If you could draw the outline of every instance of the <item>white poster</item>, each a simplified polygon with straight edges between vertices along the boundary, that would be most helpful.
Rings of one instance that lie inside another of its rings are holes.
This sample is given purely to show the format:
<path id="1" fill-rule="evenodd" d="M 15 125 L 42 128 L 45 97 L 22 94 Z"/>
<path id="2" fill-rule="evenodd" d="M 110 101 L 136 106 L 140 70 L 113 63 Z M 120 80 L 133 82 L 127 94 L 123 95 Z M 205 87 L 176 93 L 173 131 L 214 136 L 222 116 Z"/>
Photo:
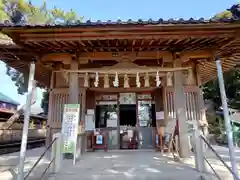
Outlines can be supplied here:
<path id="1" fill-rule="evenodd" d="M 139 124 L 141 127 L 146 127 L 148 122 L 145 120 L 141 120 L 140 119 Z"/>
<path id="2" fill-rule="evenodd" d="M 156 112 L 156 120 L 164 120 L 164 111 L 159 111 L 161 112 Z"/>
<path id="3" fill-rule="evenodd" d="M 91 131 L 95 129 L 95 122 L 94 115 L 91 115 L 87 114 L 89 115 L 85 115 L 85 130 L 87 131 Z"/>
<path id="4" fill-rule="evenodd" d="M 64 107 L 63 117 L 62 126 L 62 131 L 61 131 L 63 138 L 63 153 L 73 153 L 75 158 L 77 139 L 78 129 L 80 110 L 80 104 L 65 104 Z"/>
<path id="5" fill-rule="evenodd" d="M 87 114 L 90 115 L 94 115 L 95 114 L 95 110 L 93 109 L 87 109 Z"/>
<path id="6" fill-rule="evenodd" d="M 107 122 L 107 127 L 117 127 L 117 119 L 108 119 Z"/>

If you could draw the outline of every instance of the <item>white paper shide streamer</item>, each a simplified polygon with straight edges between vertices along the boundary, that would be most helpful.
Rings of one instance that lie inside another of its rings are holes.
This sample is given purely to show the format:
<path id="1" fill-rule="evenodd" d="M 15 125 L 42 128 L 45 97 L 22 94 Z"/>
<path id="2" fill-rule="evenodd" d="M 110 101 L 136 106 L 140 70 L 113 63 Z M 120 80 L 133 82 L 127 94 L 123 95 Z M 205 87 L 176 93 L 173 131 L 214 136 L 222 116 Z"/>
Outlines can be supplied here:
<path id="1" fill-rule="evenodd" d="M 125 74 L 124 77 L 124 88 L 129 88 L 130 87 L 129 84 L 129 79 L 127 74 Z"/>
<path id="2" fill-rule="evenodd" d="M 149 76 L 147 72 L 144 77 L 144 81 L 145 81 L 144 87 L 150 87 L 149 80 Z"/>
<path id="3" fill-rule="evenodd" d="M 118 73 L 116 72 L 115 76 L 115 80 L 113 81 L 113 85 L 114 87 L 118 87 L 119 86 Z"/>
<path id="4" fill-rule="evenodd" d="M 168 72 L 167 75 L 167 86 L 172 86 L 172 73 Z"/>
<path id="5" fill-rule="evenodd" d="M 85 73 L 84 80 L 84 87 L 89 87 L 89 78 L 88 73 Z"/>
<path id="6" fill-rule="evenodd" d="M 136 78 L 136 85 L 139 89 L 141 85 L 140 80 L 139 73 L 137 73 Z"/>
<path id="7" fill-rule="evenodd" d="M 110 87 L 109 82 L 109 78 L 108 74 L 105 74 L 104 79 L 104 88 L 109 88 Z"/>
<path id="8" fill-rule="evenodd" d="M 96 72 L 94 86 L 97 87 L 98 87 L 99 81 L 99 76 L 98 72 Z"/>
<path id="9" fill-rule="evenodd" d="M 156 86 L 159 87 L 161 83 L 159 75 L 159 72 L 157 72 L 156 75 Z"/>

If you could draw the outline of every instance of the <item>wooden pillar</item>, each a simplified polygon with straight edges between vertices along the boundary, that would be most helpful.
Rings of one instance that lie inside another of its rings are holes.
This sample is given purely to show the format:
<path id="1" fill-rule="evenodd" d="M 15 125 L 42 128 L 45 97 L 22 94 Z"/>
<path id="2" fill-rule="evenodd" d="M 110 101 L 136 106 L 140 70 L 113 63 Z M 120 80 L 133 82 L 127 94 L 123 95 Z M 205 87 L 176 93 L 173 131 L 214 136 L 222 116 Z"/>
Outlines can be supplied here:
<path id="1" fill-rule="evenodd" d="M 85 122 L 86 108 L 87 107 L 86 102 L 87 102 L 86 95 L 86 89 L 84 88 L 85 89 L 81 89 L 81 103 L 82 107 L 81 110 L 82 108 L 81 115 L 81 121 L 82 119 L 84 123 Z"/>
<path id="2" fill-rule="evenodd" d="M 156 128 L 158 136 L 158 149 L 159 147 L 162 153 L 164 149 L 164 144 L 163 139 L 164 133 L 165 119 L 157 119 L 157 116 L 156 118 Z M 163 90 L 159 88 L 157 88 L 154 93 L 155 93 L 155 108 L 156 112 L 158 112 L 163 111 L 164 107 L 163 102 L 162 92 Z"/>
<path id="3" fill-rule="evenodd" d="M 86 111 L 87 106 L 86 101 L 87 101 L 86 98 L 86 88 L 80 88 L 80 98 L 79 103 L 81 104 L 80 109 L 81 107 L 80 115 L 80 119 L 79 123 L 80 125 L 79 129 L 80 128 L 79 132 L 82 133 L 80 132 L 84 132 L 85 122 L 85 117 L 86 113 L 87 109 Z"/>
<path id="4" fill-rule="evenodd" d="M 79 82 L 78 73 L 72 72 L 69 75 L 69 104 L 79 104 Z M 72 60 L 71 63 L 71 70 L 78 70 L 78 62 L 76 60 Z"/>
<path id="5" fill-rule="evenodd" d="M 159 112 L 164 110 L 164 105 L 163 98 L 164 100 L 163 95 L 163 88 L 157 88 L 154 93 L 155 93 L 155 108 L 156 112 Z M 159 125 L 159 126 L 163 126 L 165 125 L 165 121 L 163 120 L 156 119 Z"/>
<path id="6" fill-rule="evenodd" d="M 54 101 L 53 97 L 53 93 L 54 83 L 55 73 L 53 72 L 52 71 L 51 75 L 49 95 L 49 99 L 48 112 L 47 127 L 46 132 L 46 137 L 45 146 L 47 147 L 50 143 L 52 139 L 52 133 L 53 115 L 52 117 L 53 111 L 52 109 Z"/>
<path id="7" fill-rule="evenodd" d="M 196 65 L 196 70 L 197 84 L 199 88 L 199 92 L 198 94 L 199 98 L 199 102 L 200 116 L 200 124 L 202 127 L 204 137 L 205 136 L 209 135 L 208 134 L 208 124 L 206 116 L 206 111 L 204 101 L 203 92 L 200 86 L 202 84 L 201 81 L 199 73 L 199 67 L 200 66 Z"/>
<path id="8" fill-rule="evenodd" d="M 119 97 L 120 99 L 120 95 L 118 92 L 117 99 L 117 149 L 120 149 L 121 145 L 119 144 L 121 144 L 120 135 L 120 104 Z"/>
<path id="9" fill-rule="evenodd" d="M 190 157 L 190 150 L 188 132 L 188 128 L 186 116 L 186 103 L 185 105 L 186 99 L 184 90 L 183 79 L 184 81 L 183 72 L 181 71 L 175 71 L 174 74 L 174 101 L 176 112 L 176 117 L 179 122 L 179 129 L 180 151 L 180 157 Z M 176 58 L 175 54 L 174 57 L 174 67 L 180 67 L 181 65 L 181 59 Z"/>
<path id="10" fill-rule="evenodd" d="M 163 79 L 162 86 L 162 102 L 164 114 L 164 124 L 167 125 L 169 118 L 168 120 L 168 115 L 167 102 L 166 98 L 167 94 L 166 93 L 167 82 L 167 78 L 166 75 Z"/>

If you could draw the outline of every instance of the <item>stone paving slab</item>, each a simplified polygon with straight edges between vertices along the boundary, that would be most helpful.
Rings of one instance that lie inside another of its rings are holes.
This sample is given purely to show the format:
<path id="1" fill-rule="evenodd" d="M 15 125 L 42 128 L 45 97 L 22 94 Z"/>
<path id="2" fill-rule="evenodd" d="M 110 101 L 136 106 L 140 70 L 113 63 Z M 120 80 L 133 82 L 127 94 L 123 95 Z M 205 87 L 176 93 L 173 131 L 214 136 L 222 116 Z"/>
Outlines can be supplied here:
<path id="1" fill-rule="evenodd" d="M 224 180 L 231 180 L 233 179 L 232 175 L 226 168 L 223 164 L 210 149 L 207 149 L 205 153 L 205 155 L 207 159 L 213 167 L 214 169 L 220 177 Z M 221 157 L 228 166 L 231 167 L 230 159 L 229 155 L 229 151 L 227 147 L 215 146 L 213 146 L 213 147 Z M 235 155 L 238 167 L 238 174 L 240 178 L 240 148 L 235 148 Z M 184 162 L 185 163 L 193 167 L 194 165 L 194 159 L 193 157 L 191 158 L 185 159 Z M 213 173 L 212 169 L 207 165 L 207 168 L 209 172 Z"/>
<path id="2" fill-rule="evenodd" d="M 20 152 L 14 152 L 16 153 L 12 153 L 3 155 L 0 156 L 0 180 L 14 180 L 14 178 L 16 178 L 18 166 L 19 164 L 19 158 Z M 25 164 L 24 170 L 26 174 L 29 170 L 34 164 L 38 159 L 43 152 L 44 152 L 45 148 L 37 148 L 35 149 L 27 150 Z M 40 162 L 36 169 L 35 169 L 28 180 L 33 179 L 39 180 L 39 176 L 40 178 L 43 171 L 44 171 L 47 166 L 49 162 L 48 158 L 45 156 Z"/>
<path id="3" fill-rule="evenodd" d="M 184 163 L 174 162 L 172 156 L 168 157 L 163 156 L 158 152 L 147 150 L 128 150 L 126 151 L 122 150 L 118 151 L 100 152 L 91 152 L 84 154 L 74 167 L 72 161 L 64 160 L 61 171 L 56 175 L 50 175 L 48 179 L 47 177 L 44 179 L 55 180 L 103 180 L 114 179 L 116 180 L 121 179 L 154 179 L 168 180 L 175 179 L 199 179 L 200 175 L 194 168 L 194 162 L 193 158 L 185 159 Z M 0 156 L 0 180 L 13 180 L 15 174 L 19 163 L 19 152 Z M 224 180 L 232 180 L 232 176 L 214 155 L 208 150 L 206 154 L 211 163 Z M 38 149 L 28 150 L 25 165 L 25 171 L 27 172 L 37 160 L 45 148 L 36 148 Z M 28 180 L 39 180 L 43 171 L 47 166 L 49 162 L 48 158 L 44 156 L 44 158 L 33 172 Z M 214 146 L 215 150 L 221 155 L 226 163 L 230 165 L 230 159 L 228 153 L 228 149 L 225 147 Z M 239 167 L 240 165 L 240 149 L 236 149 L 236 156 Z M 212 178 L 211 176 L 207 176 L 208 180 Z M 240 173 L 240 167 L 239 168 L 239 175 Z"/>
<path id="4" fill-rule="evenodd" d="M 158 153 L 154 151 L 133 151 L 129 150 L 131 151 L 99 152 L 87 153 L 79 160 L 75 166 L 72 166 L 72 162 L 68 160 L 64 160 L 62 164 L 64 166 L 59 173 L 55 176 L 49 177 L 49 180 L 66 180 L 64 179 L 73 180 L 114 180 L 112 179 L 119 180 L 127 179 L 140 180 L 145 180 L 143 179 L 153 180 L 162 179 L 160 180 L 185 179 L 199 179 L 200 175 L 195 169 L 185 164 L 177 162 L 174 162 L 172 158 L 165 157 Z"/>

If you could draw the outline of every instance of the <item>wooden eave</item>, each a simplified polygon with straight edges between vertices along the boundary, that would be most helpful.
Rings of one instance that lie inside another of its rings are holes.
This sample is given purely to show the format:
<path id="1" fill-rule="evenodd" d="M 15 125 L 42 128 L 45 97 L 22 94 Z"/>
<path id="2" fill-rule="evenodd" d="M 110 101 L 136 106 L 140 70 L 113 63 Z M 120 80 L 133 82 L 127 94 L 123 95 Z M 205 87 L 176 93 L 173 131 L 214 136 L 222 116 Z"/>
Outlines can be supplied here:
<path id="1" fill-rule="evenodd" d="M 66 53 L 73 54 L 77 52 L 80 54 L 86 54 L 87 64 L 81 65 L 81 67 L 85 66 L 86 68 L 93 67 L 92 63 L 96 60 L 88 55 L 92 53 L 132 52 L 136 53 L 147 52 L 181 52 L 183 55 L 185 52 L 210 51 L 214 53 L 218 53 L 223 61 L 223 70 L 226 71 L 235 66 L 238 62 L 240 51 L 240 45 L 239 36 L 240 24 L 232 23 L 207 23 L 203 24 L 184 24 L 136 25 L 90 26 L 57 27 L 53 26 L 49 27 L 36 26 L 20 27 L 2 27 L 2 32 L 12 38 L 13 42 L 21 48 L 17 50 L 5 47 L 0 49 L 0 53 L 2 53 L 2 57 L 7 59 L 12 57 L 15 65 L 11 64 L 11 60 L 5 62 L 10 64 L 15 67 L 22 63 L 26 64 L 35 56 L 39 57 L 45 54 L 52 53 Z M 215 63 L 212 59 L 196 58 L 191 59 L 198 67 L 202 84 L 212 79 L 216 76 Z M 42 84 L 49 85 L 50 76 L 54 64 L 60 63 L 53 60 L 51 69 L 44 66 L 44 62 L 39 62 L 37 73 L 37 80 L 42 81 Z M 141 59 L 136 58 L 135 61 L 140 64 L 143 62 L 148 63 L 149 59 Z M 102 59 L 97 59 L 96 68 L 101 66 L 100 60 L 105 60 L 106 56 Z M 161 57 L 156 56 L 155 60 L 162 60 Z M 20 60 L 10 55 L 15 54 Z"/>

